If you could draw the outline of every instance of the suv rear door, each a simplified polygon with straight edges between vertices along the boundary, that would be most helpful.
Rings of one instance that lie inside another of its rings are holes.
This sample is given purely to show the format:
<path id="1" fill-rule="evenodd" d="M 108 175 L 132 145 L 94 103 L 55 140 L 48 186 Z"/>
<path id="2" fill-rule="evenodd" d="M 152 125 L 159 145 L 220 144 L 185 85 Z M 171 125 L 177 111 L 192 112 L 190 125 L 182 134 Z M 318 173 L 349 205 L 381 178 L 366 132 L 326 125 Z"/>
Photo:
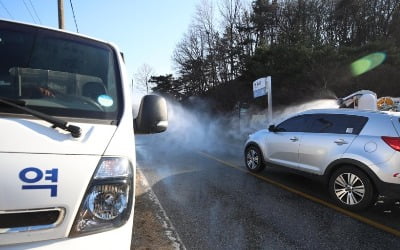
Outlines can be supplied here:
<path id="1" fill-rule="evenodd" d="M 318 174 L 322 174 L 329 163 L 339 158 L 343 155 L 364 126 L 368 119 L 368 118 L 360 116 L 341 114 L 314 114 L 309 116 L 310 121 L 308 131 L 303 134 L 302 139 L 299 145 L 299 168 L 305 171 Z"/>

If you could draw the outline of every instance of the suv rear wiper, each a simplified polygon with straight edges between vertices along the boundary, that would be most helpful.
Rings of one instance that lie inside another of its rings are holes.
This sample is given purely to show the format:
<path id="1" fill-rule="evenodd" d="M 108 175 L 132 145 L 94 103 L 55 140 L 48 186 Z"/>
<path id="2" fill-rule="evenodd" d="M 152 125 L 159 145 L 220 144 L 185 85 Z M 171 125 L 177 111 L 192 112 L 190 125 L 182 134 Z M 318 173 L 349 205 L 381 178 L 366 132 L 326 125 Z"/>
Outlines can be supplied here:
<path id="1" fill-rule="evenodd" d="M 73 137 L 78 139 L 81 135 L 81 128 L 77 126 L 72 125 L 68 125 L 66 121 L 54 117 L 35 110 L 26 107 L 22 107 L 25 105 L 25 102 L 20 100 L 16 100 L 8 99 L 0 97 L 0 103 L 6 104 L 7 105 L 21 110 L 36 117 L 48 122 L 51 123 L 53 128 L 57 128 L 57 127 L 66 131 L 70 132 Z"/>

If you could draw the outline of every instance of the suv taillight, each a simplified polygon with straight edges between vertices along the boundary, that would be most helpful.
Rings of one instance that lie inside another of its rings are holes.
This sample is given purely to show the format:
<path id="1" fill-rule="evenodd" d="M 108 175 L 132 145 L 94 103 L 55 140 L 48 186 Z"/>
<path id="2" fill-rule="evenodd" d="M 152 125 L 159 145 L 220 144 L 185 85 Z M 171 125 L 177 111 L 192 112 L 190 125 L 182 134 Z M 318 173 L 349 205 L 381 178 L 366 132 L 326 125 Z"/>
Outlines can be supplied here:
<path id="1" fill-rule="evenodd" d="M 381 136 L 382 140 L 386 142 L 390 147 L 397 151 L 400 151 L 400 137 L 393 137 Z"/>

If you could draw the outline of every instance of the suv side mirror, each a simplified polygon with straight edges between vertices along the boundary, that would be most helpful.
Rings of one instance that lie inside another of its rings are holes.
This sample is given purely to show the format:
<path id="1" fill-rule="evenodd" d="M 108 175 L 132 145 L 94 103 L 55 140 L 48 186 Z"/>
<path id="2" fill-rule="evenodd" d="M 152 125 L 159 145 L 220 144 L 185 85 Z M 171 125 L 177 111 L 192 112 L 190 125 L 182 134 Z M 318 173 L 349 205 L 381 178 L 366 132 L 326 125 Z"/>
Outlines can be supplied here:
<path id="1" fill-rule="evenodd" d="M 275 125 L 270 125 L 268 128 L 269 131 L 272 132 L 277 132 L 278 131 Z"/>
<path id="2" fill-rule="evenodd" d="M 136 134 L 143 134 L 158 133 L 162 132 L 166 130 L 168 126 L 168 118 L 167 105 L 165 99 L 159 96 L 153 95 L 147 95 L 142 98 L 138 114 L 134 121 L 134 130 Z"/>

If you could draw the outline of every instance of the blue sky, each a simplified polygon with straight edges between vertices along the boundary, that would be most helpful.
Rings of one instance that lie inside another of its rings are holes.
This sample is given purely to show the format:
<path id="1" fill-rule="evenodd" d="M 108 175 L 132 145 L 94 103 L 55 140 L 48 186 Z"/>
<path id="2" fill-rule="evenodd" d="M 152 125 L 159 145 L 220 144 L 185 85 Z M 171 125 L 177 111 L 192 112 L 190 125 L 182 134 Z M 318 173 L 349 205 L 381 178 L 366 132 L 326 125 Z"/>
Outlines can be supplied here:
<path id="1" fill-rule="evenodd" d="M 184 34 L 187 30 L 200 0 L 119 0 L 115 1 L 105 0 L 72 0 L 78 27 L 80 33 L 111 42 L 115 44 L 124 52 L 129 76 L 132 77 L 140 66 L 145 63 L 151 66 L 157 74 L 174 73 L 172 55 L 177 43 L 182 40 Z M 0 18 L 38 24 L 58 28 L 57 0 L 0 0 Z M 65 30 L 76 32 L 74 21 L 69 0 L 64 0 Z"/>

